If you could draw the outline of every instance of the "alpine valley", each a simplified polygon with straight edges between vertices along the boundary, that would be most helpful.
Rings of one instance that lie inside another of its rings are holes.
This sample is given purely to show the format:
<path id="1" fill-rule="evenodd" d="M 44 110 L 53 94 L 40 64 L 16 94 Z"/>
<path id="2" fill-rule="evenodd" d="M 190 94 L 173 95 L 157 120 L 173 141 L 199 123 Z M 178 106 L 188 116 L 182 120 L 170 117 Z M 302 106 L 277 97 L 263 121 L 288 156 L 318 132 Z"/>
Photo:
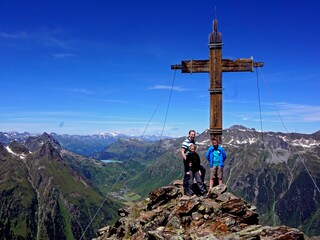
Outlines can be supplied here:
<path id="1" fill-rule="evenodd" d="M 162 139 L 135 137 L 113 134 L 104 134 L 88 136 L 45 134 L 35 136 L 28 133 L 0 132 L 0 230 L 2 239 L 79 239 L 84 233 L 85 239 L 93 238 L 98 228 L 115 222 L 117 209 L 130 202 L 146 198 L 149 192 L 183 178 L 183 167 L 180 152 L 181 143 L 186 137 Z M 256 206 L 259 214 L 260 223 L 273 226 L 282 225 L 297 228 L 309 236 L 320 235 L 320 131 L 313 134 L 262 132 L 240 126 L 234 126 L 224 130 L 222 144 L 227 154 L 224 172 L 224 182 L 229 191 Z M 209 145 L 209 131 L 196 135 L 197 151 L 205 168 L 210 169 L 204 155 Z M 107 164 L 100 160 L 111 160 Z M 208 182 L 208 172 L 205 178 Z"/>

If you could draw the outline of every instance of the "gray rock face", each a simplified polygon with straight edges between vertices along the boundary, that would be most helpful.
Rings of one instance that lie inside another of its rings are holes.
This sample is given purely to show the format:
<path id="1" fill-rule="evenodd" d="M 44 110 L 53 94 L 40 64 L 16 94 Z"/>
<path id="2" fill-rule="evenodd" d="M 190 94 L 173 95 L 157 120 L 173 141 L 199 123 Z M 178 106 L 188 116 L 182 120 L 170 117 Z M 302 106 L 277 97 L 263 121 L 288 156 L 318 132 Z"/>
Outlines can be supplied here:
<path id="1" fill-rule="evenodd" d="M 150 193 L 149 198 L 124 209 L 119 210 L 120 219 L 112 226 L 107 226 L 99 230 L 97 240 L 120 239 L 208 239 L 298 239 L 306 239 L 303 232 L 299 230 L 285 226 L 272 227 L 259 225 L 259 214 L 254 211 L 255 207 L 242 199 L 228 192 L 225 185 L 217 186 L 210 190 L 207 197 L 188 197 L 182 195 L 181 185 L 174 182 L 173 186 L 166 186 L 155 190 Z"/>

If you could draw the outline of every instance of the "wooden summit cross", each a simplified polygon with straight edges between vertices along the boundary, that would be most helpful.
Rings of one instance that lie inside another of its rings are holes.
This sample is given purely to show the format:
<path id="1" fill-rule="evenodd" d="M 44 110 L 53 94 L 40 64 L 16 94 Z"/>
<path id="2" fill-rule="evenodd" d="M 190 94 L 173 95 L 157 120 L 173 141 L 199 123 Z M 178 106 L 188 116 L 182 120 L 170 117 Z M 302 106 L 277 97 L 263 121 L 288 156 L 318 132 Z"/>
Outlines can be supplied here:
<path id="1" fill-rule="evenodd" d="M 222 127 L 222 72 L 244 72 L 249 71 L 253 72 L 254 67 L 262 67 L 264 62 L 254 62 L 252 58 L 246 59 L 241 58 L 234 61 L 229 59 L 222 59 L 222 41 L 221 34 L 218 30 L 218 24 L 216 18 L 213 22 L 213 32 L 209 36 L 209 44 L 208 44 L 210 51 L 209 60 L 187 60 L 181 61 L 181 65 L 171 65 L 171 69 L 175 70 L 180 69 L 182 73 L 205 73 L 209 72 L 210 76 L 210 86 L 209 90 L 210 94 L 210 134 L 211 138 L 216 137 L 221 143 Z"/>

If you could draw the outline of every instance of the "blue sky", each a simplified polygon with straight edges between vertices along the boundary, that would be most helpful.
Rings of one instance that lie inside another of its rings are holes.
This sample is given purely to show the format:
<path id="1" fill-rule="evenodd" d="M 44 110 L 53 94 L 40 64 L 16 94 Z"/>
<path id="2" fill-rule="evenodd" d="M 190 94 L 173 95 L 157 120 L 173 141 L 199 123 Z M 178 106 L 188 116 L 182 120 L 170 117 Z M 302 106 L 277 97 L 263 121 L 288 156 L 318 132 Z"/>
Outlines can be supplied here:
<path id="1" fill-rule="evenodd" d="M 255 61 L 261 61 L 266 64 L 258 73 L 262 115 L 263 131 L 285 131 L 281 118 L 289 132 L 311 133 L 320 130 L 320 70 L 319 66 L 320 4 L 318 0 L 292 1 L 245 0 L 241 1 L 186 0 L 138 1 L 119 0 L 115 1 L 62 1 L 36 0 L 32 1 L 0 0 L 0 131 L 26 131 L 34 133 L 51 132 L 73 134 L 92 134 L 102 132 L 117 132 L 139 135 L 147 128 L 145 134 L 160 134 L 165 122 L 164 135 L 184 136 L 190 128 L 201 132 L 209 127 L 209 75 L 205 73 L 191 74 L 174 73 L 170 66 L 189 59 L 208 59 L 208 35 L 212 30 L 212 20 L 217 17 L 223 42 L 223 58 L 233 59 L 254 57 Z M 227 128 L 235 124 L 239 124 L 260 130 L 260 119 L 256 73 L 223 73 L 223 127 Z M 174 86 L 166 120 L 166 113 L 173 79 Z"/>

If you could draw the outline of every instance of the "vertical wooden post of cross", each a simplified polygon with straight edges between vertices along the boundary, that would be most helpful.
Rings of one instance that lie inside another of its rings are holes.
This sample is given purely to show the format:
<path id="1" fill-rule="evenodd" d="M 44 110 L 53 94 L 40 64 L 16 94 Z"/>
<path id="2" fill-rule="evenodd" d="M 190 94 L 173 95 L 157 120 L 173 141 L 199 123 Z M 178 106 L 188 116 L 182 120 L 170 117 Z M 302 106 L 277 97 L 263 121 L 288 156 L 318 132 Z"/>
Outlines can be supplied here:
<path id="1" fill-rule="evenodd" d="M 222 89 L 223 91 L 222 84 L 222 45 L 223 45 L 222 41 L 221 34 L 218 30 L 218 24 L 216 18 L 213 22 L 213 32 L 209 36 L 209 48 L 210 52 L 209 57 L 209 65 L 210 85 L 209 89 L 210 95 L 210 134 L 211 140 L 213 137 L 218 138 L 219 142 L 221 142 L 222 130 Z"/>

